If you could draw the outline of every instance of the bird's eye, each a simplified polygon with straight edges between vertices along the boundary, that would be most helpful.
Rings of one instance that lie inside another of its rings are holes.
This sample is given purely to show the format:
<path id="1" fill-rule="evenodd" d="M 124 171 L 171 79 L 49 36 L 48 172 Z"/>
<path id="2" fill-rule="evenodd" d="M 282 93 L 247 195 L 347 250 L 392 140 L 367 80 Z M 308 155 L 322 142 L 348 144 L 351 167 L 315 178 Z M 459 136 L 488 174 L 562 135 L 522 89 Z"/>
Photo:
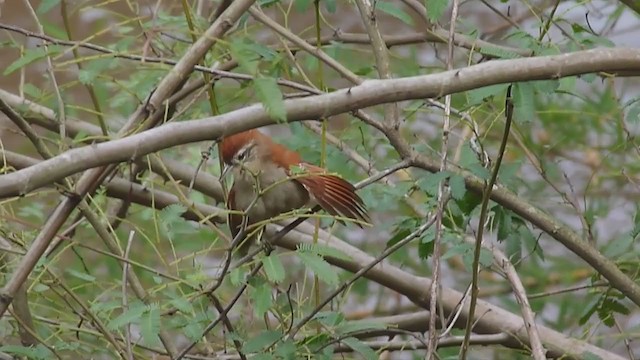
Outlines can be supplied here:
<path id="1" fill-rule="evenodd" d="M 244 148 L 246 149 L 242 149 L 237 155 L 236 158 L 238 161 L 242 161 L 246 160 L 247 157 L 249 153 L 250 149 L 251 148 Z"/>

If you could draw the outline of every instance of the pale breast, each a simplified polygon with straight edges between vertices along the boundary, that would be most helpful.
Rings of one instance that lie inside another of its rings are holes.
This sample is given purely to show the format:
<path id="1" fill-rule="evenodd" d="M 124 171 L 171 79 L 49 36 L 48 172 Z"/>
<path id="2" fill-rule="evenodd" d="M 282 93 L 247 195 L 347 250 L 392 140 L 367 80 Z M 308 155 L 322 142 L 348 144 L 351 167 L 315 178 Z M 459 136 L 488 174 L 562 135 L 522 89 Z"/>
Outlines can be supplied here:
<path id="1" fill-rule="evenodd" d="M 259 188 L 266 191 L 257 199 L 255 203 L 248 212 L 249 219 L 249 223 L 253 223 L 265 220 L 286 212 L 305 206 L 309 201 L 309 196 L 308 192 L 301 184 L 294 180 L 284 180 L 287 176 L 283 169 L 279 168 L 274 168 L 269 171 L 264 171 L 258 176 L 259 182 Z M 238 209 L 247 210 L 256 197 L 256 193 L 255 178 L 245 172 L 238 172 L 234 174 L 235 203 Z"/>

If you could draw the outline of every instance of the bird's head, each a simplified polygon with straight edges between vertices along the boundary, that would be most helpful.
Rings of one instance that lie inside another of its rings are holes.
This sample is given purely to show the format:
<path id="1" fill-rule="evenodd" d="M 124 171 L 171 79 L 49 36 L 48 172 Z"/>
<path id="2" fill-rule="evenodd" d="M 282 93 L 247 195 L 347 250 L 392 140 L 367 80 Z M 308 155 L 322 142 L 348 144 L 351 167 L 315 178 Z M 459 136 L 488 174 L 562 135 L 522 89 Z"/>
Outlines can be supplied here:
<path id="1" fill-rule="evenodd" d="M 247 131 L 224 138 L 219 145 L 221 151 L 221 155 L 225 165 L 220 177 L 222 180 L 228 173 L 228 172 L 235 169 L 241 171 L 244 169 L 255 173 L 259 170 L 260 156 L 258 148 L 263 135 L 255 129 Z"/>

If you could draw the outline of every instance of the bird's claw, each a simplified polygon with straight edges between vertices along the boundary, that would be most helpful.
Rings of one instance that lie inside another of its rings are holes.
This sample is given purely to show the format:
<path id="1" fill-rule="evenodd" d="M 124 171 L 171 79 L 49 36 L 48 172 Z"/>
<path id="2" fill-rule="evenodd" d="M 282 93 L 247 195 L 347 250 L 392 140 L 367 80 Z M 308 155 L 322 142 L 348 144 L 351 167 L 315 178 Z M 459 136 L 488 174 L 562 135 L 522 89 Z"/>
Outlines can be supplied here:
<path id="1" fill-rule="evenodd" d="M 259 240 L 259 244 L 264 252 L 268 255 L 275 249 L 269 240 L 262 237 L 260 241 Z"/>

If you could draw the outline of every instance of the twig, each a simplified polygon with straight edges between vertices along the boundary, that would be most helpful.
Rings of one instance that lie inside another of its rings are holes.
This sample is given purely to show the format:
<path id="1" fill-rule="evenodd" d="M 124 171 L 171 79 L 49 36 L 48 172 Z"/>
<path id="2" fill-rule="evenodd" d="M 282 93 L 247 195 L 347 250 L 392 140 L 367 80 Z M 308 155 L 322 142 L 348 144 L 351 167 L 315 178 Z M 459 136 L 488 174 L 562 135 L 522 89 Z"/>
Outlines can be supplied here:
<path id="1" fill-rule="evenodd" d="M 514 296 L 520 305 L 521 311 L 526 329 L 529 335 L 529 342 L 531 346 L 532 357 L 536 360 L 544 360 L 548 358 L 545 356 L 546 351 L 542 344 L 535 320 L 535 316 L 529 303 L 525 289 L 519 277 L 515 268 L 504 254 L 498 249 L 494 247 L 491 250 L 493 254 L 495 263 L 505 274 L 512 287 Z"/>
<path id="2" fill-rule="evenodd" d="M 395 341 L 377 340 L 364 342 L 366 346 L 367 346 L 373 350 L 388 351 L 405 351 L 423 349 L 428 349 L 423 342 L 417 340 L 409 341 Z M 509 341 L 510 337 L 506 334 L 490 334 L 488 335 L 473 335 L 470 341 L 473 345 L 481 345 L 485 346 L 490 345 L 502 345 Z M 437 348 L 457 347 L 463 342 L 464 336 L 453 336 L 443 339 L 439 339 L 437 343 Z M 352 352 L 353 349 L 345 345 L 339 345 L 334 348 L 334 353 L 339 353 Z"/>
<path id="3" fill-rule="evenodd" d="M 314 317 L 325 306 L 343 291 L 386 258 L 393 253 L 424 233 L 435 221 L 435 216 L 404 238 L 388 248 L 368 264 L 352 275 L 350 279 L 345 282 L 332 292 L 309 313 L 303 318 L 288 332 L 287 339 L 292 340 L 302 327 Z"/>
<path id="4" fill-rule="evenodd" d="M 136 274 L 132 270 L 128 268 L 129 263 L 128 259 L 128 255 L 123 253 L 117 241 L 109 231 L 105 228 L 96 214 L 91 209 L 88 203 L 83 199 L 79 204 L 80 211 L 94 229 L 99 237 L 113 254 L 123 258 L 123 277 L 126 277 L 130 286 L 137 298 L 147 305 L 150 304 L 150 300 L 149 295 L 143 286 Z M 157 334 L 166 350 L 170 354 L 174 354 L 176 350 L 170 335 L 166 331 L 161 329 Z M 129 248 L 135 234 L 131 231 L 128 242 L 127 248 Z"/>
<path id="5" fill-rule="evenodd" d="M 392 79 L 390 68 L 388 50 L 379 29 L 374 6 L 376 5 L 368 0 L 354 0 L 357 6 L 363 23 L 371 40 L 371 45 L 376 63 L 376 69 L 380 79 Z M 397 130 L 400 126 L 400 118 L 397 103 L 390 103 L 385 106 L 384 116 L 385 122 Z"/>
<path id="6" fill-rule="evenodd" d="M 235 333 L 234 328 L 226 313 L 217 297 L 213 293 L 208 293 L 208 295 L 214 305 L 214 306 L 219 313 L 219 315 L 228 331 L 231 333 Z M 233 342 L 235 346 L 239 356 L 241 360 L 245 360 L 247 359 L 242 350 L 242 344 L 238 339 L 234 337 Z"/>
<path id="7" fill-rule="evenodd" d="M 65 106 L 55 74 L 52 60 L 49 54 L 48 46 L 46 41 L 43 41 L 43 45 L 46 55 L 45 57 L 47 61 L 47 73 L 52 83 L 57 102 L 58 110 L 58 114 L 59 132 L 61 144 L 61 150 L 65 149 L 64 144 L 66 140 L 66 129 L 65 125 L 66 123 Z M 44 28 L 39 20 L 35 10 L 31 5 L 30 1 L 25 0 L 23 1 L 36 25 L 40 33 L 44 35 Z"/>
<path id="8" fill-rule="evenodd" d="M 441 244 L 443 229 L 442 223 L 446 206 L 446 201 L 449 196 L 449 181 L 447 177 L 439 181 L 438 190 L 435 231 L 434 248 L 432 256 L 432 269 L 433 273 L 431 286 L 429 291 L 431 295 L 430 312 L 433 314 L 430 319 L 429 328 L 428 348 L 425 358 L 428 360 L 438 357 L 436 353 L 437 349 L 438 337 L 436 325 L 436 316 L 438 308 L 440 281 L 440 277 L 441 267 L 440 263 L 441 251 Z M 449 143 L 451 104 L 451 95 L 447 95 L 445 99 L 444 118 L 442 132 L 442 137 L 440 165 L 440 172 L 446 172 L 448 159 Z M 453 70 L 454 52 L 454 47 L 453 40 L 457 18 L 458 8 L 458 0 L 454 0 L 451 14 L 448 45 L 447 70 Z"/>
<path id="9" fill-rule="evenodd" d="M 469 313 L 465 330 L 465 340 L 461 347 L 459 358 L 465 360 L 469 346 L 468 342 L 472 331 L 475 310 L 479 291 L 478 286 L 479 263 L 485 223 L 488 215 L 488 205 L 494 185 L 496 184 L 499 171 L 506 148 L 510 131 L 511 124 L 513 113 L 513 105 L 511 97 L 511 86 L 508 87 L 505 103 L 505 114 L 506 120 L 502 140 L 496 161 L 489 181 L 485 182 L 482 198 L 481 209 L 478 224 L 477 236 L 475 241 L 474 254 L 472 266 L 472 280 L 471 295 L 469 309 Z"/>
<path id="10" fill-rule="evenodd" d="M 245 11 L 248 7 L 253 4 L 254 0 L 236 0 L 222 15 L 219 19 L 207 29 L 197 42 L 192 45 L 182 58 L 160 83 L 150 96 L 146 104 L 131 115 L 127 122 L 118 133 L 117 137 L 125 136 L 135 129 L 141 131 L 155 126 L 161 118 L 165 101 L 188 75 L 196 64 L 216 42 Z M 114 164 L 90 170 L 84 173 L 78 181 L 74 194 L 69 194 L 53 211 L 16 269 L 0 293 L 0 317 L 4 314 L 19 288 L 25 281 L 46 249 L 52 239 L 71 213 L 85 196 L 94 192 L 106 177 L 116 168 Z M 148 118 L 149 113 L 157 114 L 155 121 L 143 121 Z"/>
<path id="11" fill-rule="evenodd" d="M 23 346 L 34 346 L 39 343 L 38 339 L 34 334 L 35 329 L 28 301 L 27 284 L 24 284 L 19 290 L 12 305 L 14 314 L 13 314 L 19 324 L 19 329 L 20 339 Z M 9 252 L 14 249 L 10 242 L 0 235 L 0 252 L 4 253 L 0 255 L 0 264 L 6 269 L 10 269 L 10 264 L 14 257 L 14 255 Z"/>
<path id="12" fill-rule="evenodd" d="M 236 293 L 228 305 L 219 314 L 218 318 L 209 324 L 203 331 L 201 337 L 204 336 L 217 326 L 217 324 L 221 321 L 223 317 L 226 317 L 228 313 L 231 309 L 234 306 L 246 289 L 248 285 L 248 281 L 245 281 L 240 288 Z M 197 343 L 197 339 L 185 347 L 173 360 L 181 360 Z M 248 278 L 255 276 L 262 267 L 262 263 L 258 263 L 252 270 L 248 276 Z"/>
<path id="13" fill-rule="evenodd" d="M 127 278 L 128 280 L 129 265 L 128 261 L 123 262 L 122 285 L 121 291 L 122 295 L 123 310 L 124 312 L 128 311 Z M 133 360 L 134 358 L 132 346 L 131 335 L 130 322 L 125 327 L 125 341 L 128 359 Z M 129 236 L 123 257 L 128 260 L 131 247 L 134 237 L 135 231 L 131 230 Z"/>

